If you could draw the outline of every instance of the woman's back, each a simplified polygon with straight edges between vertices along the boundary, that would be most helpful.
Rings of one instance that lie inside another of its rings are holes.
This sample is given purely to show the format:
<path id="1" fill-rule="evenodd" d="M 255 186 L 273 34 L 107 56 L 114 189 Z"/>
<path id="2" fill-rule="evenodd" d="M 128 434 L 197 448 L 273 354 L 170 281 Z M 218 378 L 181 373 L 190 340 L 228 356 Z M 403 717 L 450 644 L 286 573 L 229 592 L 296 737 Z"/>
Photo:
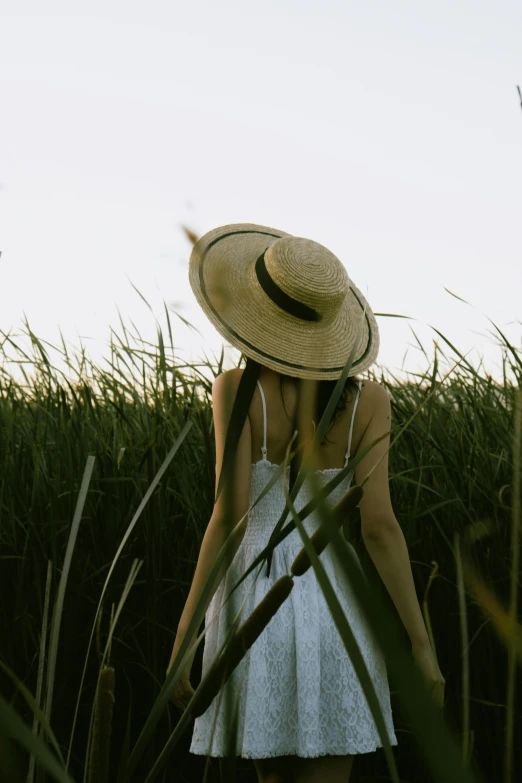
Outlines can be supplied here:
<path id="1" fill-rule="evenodd" d="M 280 389 L 280 375 L 266 368 L 262 368 L 259 379 L 265 396 L 267 421 L 267 450 L 266 459 L 273 464 L 281 464 L 285 457 L 287 447 L 291 440 L 293 432 L 292 425 L 297 403 L 297 387 L 295 383 L 286 383 Z M 346 407 L 339 415 L 327 435 L 327 439 L 320 446 L 318 452 L 318 470 L 343 468 L 354 407 L 357 404 L 351 439 L 351 458 L 355 454 L 371 416 L 369 403 L 368 385 L 379 385 L 369 381 L 363 381 L 357 401 L 357 391 L 351 389 Z M 249 411 L 252 443 L 252 464 L 261 458 L 264 427 L 262 396 L 257 384 Z"/>
<path id="2" fill-rule="evenodd" d="M 317 465 L 319 470 L 339 470 L 347 464 L 345 458 L 349 444 L 351 459 L 364 450 L 371 447 L 355 467 L 353 483 L 364 485 L 362 498 L 359 504 L 362 538 L 374 538 L 379 536 L 383 528 L 398 530 L 398 525 L 390 498 L 388 471 L 388 451 L 390 443 L 391 409 L 388 392 L 381 384 L 367 380 L 362 383 L 360 392 L 353 390 L 349 396 L 346 406 L 327 433 L 327 439 L 318 448 Z M 280 375 L 262 366 L 259 380 L 262 386 L 266 406 L 267 448 L 266 459 L 273 464 L 281 464 L 285 457 L 287 446 L 293 434 L 292 426 L 297 400 L 297 387 L 295 383 L 286 383 L 280 389 Z M 254 465 L 261 459 L 264 433 L 263 401 L 257 384 L 249 410 L 252 446 L 251 461 Z"/>

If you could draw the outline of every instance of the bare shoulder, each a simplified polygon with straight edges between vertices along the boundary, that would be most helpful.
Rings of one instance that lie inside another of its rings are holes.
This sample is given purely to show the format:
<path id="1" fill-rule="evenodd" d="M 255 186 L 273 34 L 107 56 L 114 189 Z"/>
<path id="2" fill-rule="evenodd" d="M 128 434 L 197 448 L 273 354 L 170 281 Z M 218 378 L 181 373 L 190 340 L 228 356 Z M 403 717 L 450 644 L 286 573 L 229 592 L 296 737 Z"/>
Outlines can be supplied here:
<path id="1" fill-rule="evenodd" d="M 213 386 L 217 385 L 220 386 L 224 384 L 228 385 L 232 383 L 239 383 L 241 377 L 243 373 L 243 368 L 233 368 L 224 371 L 215 377 L 213 382 Z"/>
<path id="2" fill-rule="evenodd" d="M 232 399 L 234 398 L 237 391 L 243 370 L 239 368 L 232 368 L 221 373 L 215 377 L 212 386 L 212 393 L 213 401 L 214 399 L 232 395 Z"/>
<path id="3" fill-rule="evenodd" d="M 363 538 L 374 538 L 381 534 L 384 527 L 389 528 L 397 525 L 390 498 L 388 471 L 388 454 L 390 446 L 391 422 L 391 404 L 390 395 L 386 387 L 378 382 L 365 381 L 361 398 L 361 403 L 365 411 L 362 424 L 364 429 L 357 446 L 357 453 L 364 454 L 355 468 L 355 482 L 364 488 L 364 493 L 359 505 L 361 516 L 361 529 Z"/>
<path id="4" fill-rule="evenodd" d="M 369 421 L 374 413 L 383 411 L 389 415 L 390 409 L 390 394 L 384 385 L 375 381 L 363 380 L 360 398 L 360 403 L 361 407 L 366 414 L 365 418 Z"/>
<path id="5" fill-rule="evenodd" d="M 369 380 L 362 380 L 362 390 L 366 390 L 366 396 L 376 399 L 381 399 L 386 396 L 389 400 L 389 395 L 388 391 L 384 385 L 378 382 Z"/>

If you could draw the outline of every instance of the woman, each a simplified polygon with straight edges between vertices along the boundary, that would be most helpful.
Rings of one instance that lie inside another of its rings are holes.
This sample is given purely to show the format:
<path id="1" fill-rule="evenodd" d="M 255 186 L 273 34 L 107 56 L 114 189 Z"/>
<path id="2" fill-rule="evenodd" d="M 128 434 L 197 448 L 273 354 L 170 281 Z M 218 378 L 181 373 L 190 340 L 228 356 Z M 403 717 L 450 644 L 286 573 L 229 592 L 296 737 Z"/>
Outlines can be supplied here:
<path id="1" fill-rule="evenodd" d="M 337 257 L 318 243 L 263 226 L 234 223 L 208 232 L 194 245 L 188 274 L 196 299 L 218 331 L 247 358 L 246 368 L 227 371 L 215 379 L 212 396 L 216 443 L 216 486 L 218 490 L 231 409 L 244 373 L 254 389 L 229 475 L 225 479 L 203 540 L 194 579 L 179 625 L 169 669 L 181 644 L 215 558 L 232 527 L 239 523 L 234 558 L 216 581 L 217 586 L 206 604 L 203 676 L 225 640 L 228 623 L 240 612 L 244 622 L 279 578 L 288 572 L 303 543 L 297 528 L 274 548 L 269 564 L 254 568 L 229 599 L 230 608 L 221 607 L 239 578 L 267 544 L 286 502 L 280 480 L 251 508 L 285 458 L 289 445 L 298 452 L 301 438 L 296 422 L 307 432 L 316 426 L 350 355 L 353 363 L 329 430 L 315 454 L 318 482 L 327 483 L 367 446 L 390 430 L 390 401 L 381 384 L 354 379 L 376 361 L 379 344 L 378 327 L 373 312 Z M 225 757 L 230 736 L 223 712 L 223 700 L 238 708 L 236 755 L 253 759 L 260 783 L 346 783 L 356 754 L 375 751 L 382 743 L 358 679 L 311 568 L 302 576 L 295 579 L 292 591 L 205 712 L 195 720 L 191 753 Z M 362 538 L 410 636 L 413 654 L 441 705 L 445 683 L 431 649 L 416 595 L 405 541 L 391 506 L 388 482 L 389 434 L 368 452 L 355 467 L 355 483 L 360 485 L 370 472 L 360 504 Z M 342 580 L 328 546 L 320 558 L 361 650 L 383 712 L 390 743 L 396 745 L 385 661 L 348 584 Z M 318 380 L 313 422 L 303 421 L 299 404 L 302 379 Z M 193 694 L 189 665 L 173 694 L 173 703 L 184 709 Z M 332 490 L 327 503 L 334 505 L 347 491 L 354 476 L 353 470 Z M 308 483 L 303 484 L 294 501 L 297 512 L 311 499 Z M 320 523 L 314 511 L 302 522 L 311 536 Z M 296 460 L 285 478 L 291 490 L 295 478 Z"/>

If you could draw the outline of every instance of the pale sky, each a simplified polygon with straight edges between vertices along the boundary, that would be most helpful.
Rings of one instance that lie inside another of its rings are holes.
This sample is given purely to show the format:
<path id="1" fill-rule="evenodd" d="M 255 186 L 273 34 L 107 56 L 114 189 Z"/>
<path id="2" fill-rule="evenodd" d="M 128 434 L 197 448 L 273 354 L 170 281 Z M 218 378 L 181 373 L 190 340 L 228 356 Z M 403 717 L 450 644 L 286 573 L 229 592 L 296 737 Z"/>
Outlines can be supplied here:
<path id="1" fill-rule="evenodd" d="M 522 112 L 516 87 L 522 84 L 522 3 L 518 0 L 405 1 L 309 0 L 142 2 L 111 0 L 80 2 L 1 0 L 0 15 L 0 331 L 20 333 L 24 311 L 36 336 L 59 344 L 59 326 L 72 350 L 82 341 L 93 360 L 109 355 L 110 326 L 123 337 L 117 307 L 131 332 L 133 322 L 144 339 L 156 342 L 156 317 L 166 335 L 163 299 L 196 326 L 199 337 L 172 315 L 178 357 L 182 361 L 219 355 L 223 340 L 199 309 L 188 284 L 190 246 L 179 227 L 184 223 L 199 234 L 226 223 L 254 222 L 316 240 L 335 252 L 376 313 L 405 313 L 418 321 L 378 318 L 382 343 L 377 363 L 399 376 L 401 366 L 412 372 L 427 367 L 410 328 L 414 328 L 431 358 L 436 327 L 476 363 L 481 353 L 489 372 L 499 377 L 500 351 L 488 334 L 490 317 L 520 347 L 522 160 Z M 444 287 L 472 303 L 475 310 L 449 296 Z M 131 283 L 150 301 L 154 315 L 146 308 Z M 237 351 L 228 350 L 227 367 L 236 364 Z"/>

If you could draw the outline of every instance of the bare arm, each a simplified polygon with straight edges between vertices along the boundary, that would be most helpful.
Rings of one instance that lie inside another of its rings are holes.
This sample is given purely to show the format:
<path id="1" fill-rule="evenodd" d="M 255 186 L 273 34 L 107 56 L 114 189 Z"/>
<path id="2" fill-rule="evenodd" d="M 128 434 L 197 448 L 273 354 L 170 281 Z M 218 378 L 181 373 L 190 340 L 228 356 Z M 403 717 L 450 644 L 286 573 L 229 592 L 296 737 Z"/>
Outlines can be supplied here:
<path id="1" fill-rule="evenodd" d="M 188 627 L 200 599 L 211 569 L 216 561 L 216 557 L 225 543 L 230 532 L 223 523 L 216 517 L 212 517 L 208 525 L 203 538 L 192 584 L 179 622 L 172 652 L 167 670 L 167 674 L 187 633 Z M 205 615 L 213 597 L 234 558 L 244 536 L 246 528 L 243 524 L 234 536 L 230 551 L 225 557 L 203 608 L 203 615 Z M 192 644 L 200 633 L 198 628 L 191 640 Z M 195 650 L 191 660 L 193 661 L 195 654 Z M 190 669 L 191 662 L 188 667 Z"/>
<path id="2" fill-rule="evenodd" d="M 362 537 L 367 550 L 396 608 L 413 645 L 429 645 L 429 639 L 417 597 L 405 538 L 394 514 L 389 493 L 388 464 L 388 452 L 390 440 L 389 434 L 369 451 L 355 468 L 355 482 L 363 487 L 363 496 L 360 503 Z M 380 384 L 372 383 L 368 385 L 368 401 L 372 410 L 372 415 L 359 445 L 359 451 L 391 429 L 391 408 L 388 392 Z"/>
<path id="3" fill-rule="evenodd" d="M 368 535 L 363 535 L 364 544 L 397 610 L 413 646 L 420 646 L 429 645 L 429 639 L 415 589 L 409 556 L 405 539 L 400 527 L 397 522 L 393 525 L 384 526 L 381 532 L 375 539 Z"/>
<path id="4" fill-rule="evenodd" d="M 427 686 L 437 705 L 443 707 L 445 682 L 429 640 L 416 593 L 406 542 L 392 508 L 389 491 L 388 468 L 388 453 L 390 440 L 389 433 L 357 465 L 355 471 L 356 483 L 363 487 L 363 496 L 360 503 L 362 537 L 367 550 L 393 602 L 410 638 L 414 662 L 423 675 Z M 368 385 L 369 401 L 372 413 L 358 449 L 360 450 L 385 433 L 391 430 L 391 404 L 386 389 L 376 382 Z"/>

